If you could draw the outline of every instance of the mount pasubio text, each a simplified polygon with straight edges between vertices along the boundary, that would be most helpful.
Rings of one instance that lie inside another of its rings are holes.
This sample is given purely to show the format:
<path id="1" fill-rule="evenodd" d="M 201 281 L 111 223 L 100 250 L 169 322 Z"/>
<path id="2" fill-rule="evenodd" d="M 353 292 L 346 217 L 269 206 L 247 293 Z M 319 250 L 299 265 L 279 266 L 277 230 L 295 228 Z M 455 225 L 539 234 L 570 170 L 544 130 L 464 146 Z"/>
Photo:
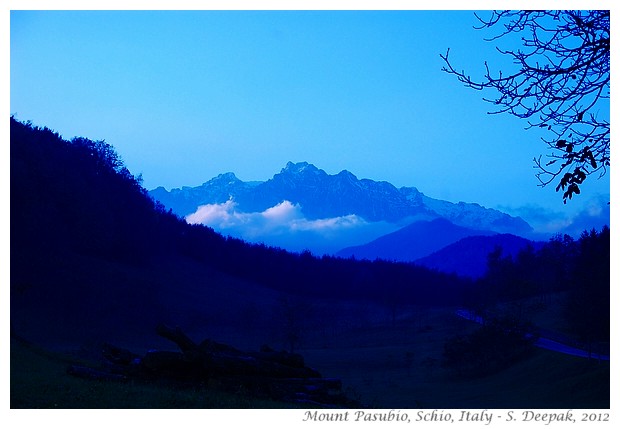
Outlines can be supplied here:
<path id="1" fill-rule="evenodd" d="M 403 423 L 422 422 L 447 422 L 451 423 L 462 422 L 477 422 L 489 425 L 494 421 L 503 421 L 538 422 L 547 425 L 559 422 L 570 422 L 575 423 L 576 419 L 573 414 L 573 410 L 549 413 L 529 410 L 517 411 L 509 411 L 501 414 L 484 409 L 484 410 L 420 410 L 411 415 L 409 413 L 394 409 L 386 412 L 370 412 L 362 410 L 354 411 L 328 412 L 308 411 L 304 413 L 303 421 L 328 421 L 335 422 L 339 421 L 368 422 L 399 422 Z M 586 422 L 593 421 L 609 421 L 609 413 L 582 413 L 580 421 Z"/>

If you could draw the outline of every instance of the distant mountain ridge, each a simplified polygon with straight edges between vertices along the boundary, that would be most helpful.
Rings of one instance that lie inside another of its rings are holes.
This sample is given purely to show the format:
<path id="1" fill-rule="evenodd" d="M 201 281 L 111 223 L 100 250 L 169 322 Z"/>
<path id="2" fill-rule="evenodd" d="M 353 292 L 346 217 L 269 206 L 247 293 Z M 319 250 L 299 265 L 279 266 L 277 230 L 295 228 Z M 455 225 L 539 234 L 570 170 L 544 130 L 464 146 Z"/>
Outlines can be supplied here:
<path id="1" fill-rule="evenodd" d="M 532 232 L 531 226 L 520 217 L 514 217 L 494 209 L 485 208 L 475 203 L 454 203 L 430 198 L 413 187 L 397 188 L 389 182 L 358 178 L 347 170 L 331 175 L 307 162 L 288 163 L 281 171 L 265 182 L 243 182 L 232 173 L 221 174 L 197 187 L 185 187 L 169 190 L 159 187 L 148 192 L 151 196 L 180 216 L 186 216 L 196 211 L 199 206 L 209 204 L 222 204 L 232 198 L 235 202 L 237 210 L 247 212 L 261 212 L 286 200 L 294 204 L 299 204 L 304 215 L 309 219 L 321 219 L 354 214 L 370 222 L 382 221 L 406 224 L 416 220 L 431 220 L 437 218 L 444 218 L 462 227 L 521 235 Z"/>
<path id="2" fill-rule="evenodd" d="M 541 242 L 537 242 L 509 234 L 497 234 L 489 236 L 471 236 L 463 238 L 441 249 L 415 261 L 416 264 L 447 273 L 454 273 L 458 275 L 473 278 L 480 278 L 486 274 L 488 267 L 488 255 L 496 249 L 501 248 L 503 257 L 516 257 L 519 252 L 529 246 L 537 250 L 541 247 Z"/>
<path id="3" fill-rule="evenodd" d="M 381 259 L 390 261 L 411 262 L 431 254 L 466 237 L 495 235 L 496 233 L 492 231 L 475 230 L 456 225 L 443 218 L 439 218 L 431 221 L 417 221 L 401 229 L 360 246 L 354 246 L 340 250 L 336 255 L 344 258 L 353 256 L 358 259 L 366 259 L 370 260 Z"/>

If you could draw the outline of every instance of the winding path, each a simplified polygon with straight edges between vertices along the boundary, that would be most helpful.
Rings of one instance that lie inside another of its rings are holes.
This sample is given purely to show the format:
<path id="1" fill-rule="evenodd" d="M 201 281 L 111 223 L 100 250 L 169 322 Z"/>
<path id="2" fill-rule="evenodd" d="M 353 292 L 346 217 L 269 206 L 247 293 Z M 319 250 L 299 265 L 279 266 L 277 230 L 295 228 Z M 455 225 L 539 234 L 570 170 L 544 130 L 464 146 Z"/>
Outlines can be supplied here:
<path id="1" fill-rule="evenodd" d="M 589 358 L 607 361 L 611 360 L 609 356 L 595 353 L 591 353 L 585 350 L 570 346 L 557 341 L 541 337 L 533 344 L 536 346 L 545 349 L 569 355 L 585 358 Z M 465 309 L 460 309 L 455 312 L 457 316 L 481 324 L 484 322 L 483 318 Z"/>

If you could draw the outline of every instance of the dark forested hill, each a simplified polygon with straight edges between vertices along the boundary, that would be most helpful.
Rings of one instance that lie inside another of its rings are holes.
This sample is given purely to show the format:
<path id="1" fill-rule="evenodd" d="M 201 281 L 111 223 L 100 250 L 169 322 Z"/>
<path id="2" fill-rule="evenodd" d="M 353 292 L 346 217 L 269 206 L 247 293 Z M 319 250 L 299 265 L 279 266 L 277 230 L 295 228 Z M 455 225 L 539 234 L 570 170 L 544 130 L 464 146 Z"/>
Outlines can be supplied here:
<path id="1" fill-rule="evenodd" d="M 282 293 L 301 297 L 410 303 L 456 303 L 463 280 L 411 265 L 349 260 L 329 257 L 316 258 L 307 253 L 296 254 L 224 237 L 204 226 L 189 225 L 153 201 L 140 183 L 125 167 L 113 148 L 105 142 L 79 138 L 67 141 L 49 129 L 37 127 L 11 119 L 11 323 L 13 329 L 55 336 L 113 331 L 115 335 L 129 329 L 150 329 L 159 321 L 178 323 L 207 321 L 210 326 L 241 319 L 239 313 L 264 313 L 265 320 L 271 317 L 272 305 Z"/>
<path id="2" fill-rule="evenodd" d="M 416 260 L 416 264 L 436 269 L 443 272 L 453 272 L 459 275 L 474 278 L 482 277 L 487 271 L 488 255 L 496 249 L 501 249 L 503 256 L 515 257 L 529 245 L 539 248 L 541 244 L 510 234 L 498 234 L 487 236 L 474 236 L 463 238 L 427 256 Z"/>

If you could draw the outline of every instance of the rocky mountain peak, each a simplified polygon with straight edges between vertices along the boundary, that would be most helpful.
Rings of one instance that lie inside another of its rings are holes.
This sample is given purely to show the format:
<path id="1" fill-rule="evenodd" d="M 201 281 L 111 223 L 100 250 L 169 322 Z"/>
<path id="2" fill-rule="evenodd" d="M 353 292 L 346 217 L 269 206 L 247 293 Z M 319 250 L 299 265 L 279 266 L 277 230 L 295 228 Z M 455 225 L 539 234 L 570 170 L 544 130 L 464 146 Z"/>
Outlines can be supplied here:
<path id="1" fill-rule="evenodd" d="M 346 179 L 352 181 L 358 181 L 358 178 L 353 174 L 347 170 L 342 170 L 341 172 L 337 174 L 337 177 L 344 179 Z"/>
<path id="2" fill-rule="evenodd" d="M 302 162 L 294 163 L 289 161 L 283 169 L 281 170 L 281 174 L 289 174 L 296 175 L 300 174 L 317 173 L 324 172 L 313 165 L 307 162 Z"/>
<path id="3" fill-rule="evenodd" d="M 241 181 L 237 178 L 235 174 L 231 172 L 227 172 L 227 173 L 220 174 L 216 177 L 205 183 L 214 183 L 229 184 L 233 184 Z"/>

